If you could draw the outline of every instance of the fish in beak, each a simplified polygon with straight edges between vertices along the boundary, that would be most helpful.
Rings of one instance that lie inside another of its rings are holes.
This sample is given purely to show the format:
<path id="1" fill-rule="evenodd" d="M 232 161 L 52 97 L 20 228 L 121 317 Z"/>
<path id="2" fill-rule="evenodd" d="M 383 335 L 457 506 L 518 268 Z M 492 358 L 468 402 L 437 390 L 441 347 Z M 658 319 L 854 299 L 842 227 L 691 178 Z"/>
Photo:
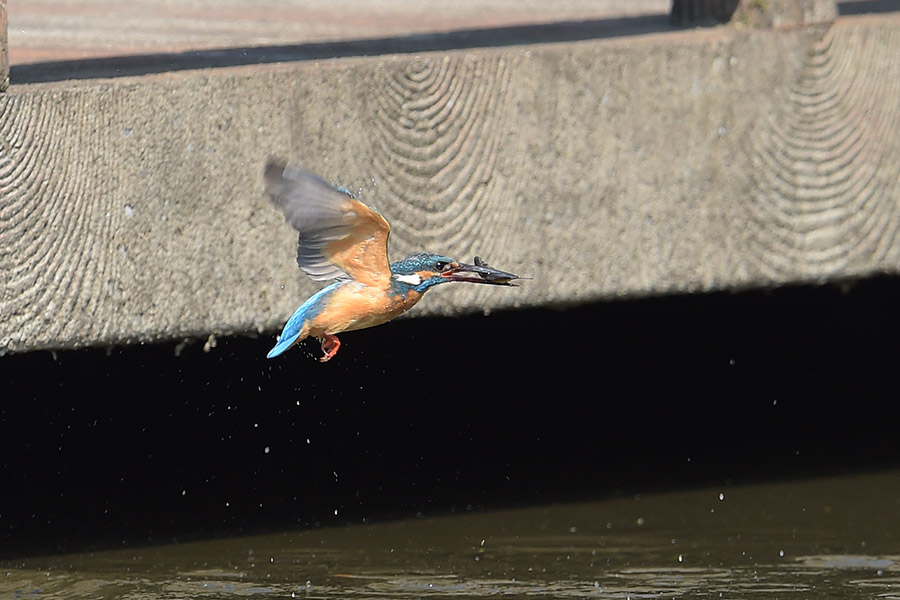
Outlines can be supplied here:
<path id="1" fill-rule="evenodd" d="M 479 257 L 477 255 L 474 259 L 474 264 L 457 263 L 457 266 L 441 274 L 441 276 L 454 281 L 458 281 L 487 284 L 513 286 L 512 280 L 521 279 L 518 275 L 492 268 Z"/>

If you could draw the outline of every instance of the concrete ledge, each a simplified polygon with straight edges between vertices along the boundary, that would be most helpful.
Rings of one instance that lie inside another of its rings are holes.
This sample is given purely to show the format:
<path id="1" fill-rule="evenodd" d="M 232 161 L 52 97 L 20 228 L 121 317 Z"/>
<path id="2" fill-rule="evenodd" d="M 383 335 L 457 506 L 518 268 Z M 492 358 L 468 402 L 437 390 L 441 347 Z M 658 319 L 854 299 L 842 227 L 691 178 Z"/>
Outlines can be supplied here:
<path id="1" fill-rule="evenodd" d="M 514 290 L 457 285 L 433 291 L 412 313 L 450 315 L 466 311 L 585 302 L 608 298 L 832 280 L 900 270 L 900 138 L 893 133 L 900 114 L 900 28 L 896 20 L 840 20 L 830 29 L 746 32 L 727 28 L 601 41 L 200 71 L 78 85 L 12 86 L 0 104 L 0 352 L 138 342 L 275 329 L 315 287 L 294 266 L 294 234 L 263 196 L 260 173 L 268 155 L 282 155 L 355 191 L 393 222 L 392 259 L 424 248 L 468 259 L 477 253 L 498 267 L 535 277 Z"/>

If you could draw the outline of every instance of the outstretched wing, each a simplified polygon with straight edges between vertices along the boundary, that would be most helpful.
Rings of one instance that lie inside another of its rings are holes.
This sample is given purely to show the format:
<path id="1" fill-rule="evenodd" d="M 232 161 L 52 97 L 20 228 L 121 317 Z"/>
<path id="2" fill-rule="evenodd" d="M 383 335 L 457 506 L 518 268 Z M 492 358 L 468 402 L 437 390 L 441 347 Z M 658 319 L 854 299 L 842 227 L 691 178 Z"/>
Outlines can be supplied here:
<path id="1" fill-rule="evenodd" d="M 300 268 L 314 281 L 351 278 L 367 285 L 386 285 L 391 275 L 387 252 L 387 243 L 390 227 L 385 219 L 356 199 L 348 191 L 336 188 L 317 176 L 275 160 L 270 160 L 266 166 L 264 176 L 266 189 L 273 203 L 283 211 L 286 219 L 299 233 L 297 262 Z"/>

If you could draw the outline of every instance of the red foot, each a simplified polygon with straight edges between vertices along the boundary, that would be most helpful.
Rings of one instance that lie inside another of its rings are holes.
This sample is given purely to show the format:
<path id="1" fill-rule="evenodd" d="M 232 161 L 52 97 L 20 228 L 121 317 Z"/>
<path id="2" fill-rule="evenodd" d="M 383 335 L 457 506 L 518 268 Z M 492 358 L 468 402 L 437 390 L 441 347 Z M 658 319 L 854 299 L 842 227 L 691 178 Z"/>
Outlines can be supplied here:
<path id="1" fill-rule="evenodd" d="M 321 343 L 321 347 L 324 354 L 319 360 L 322 362 L 326 362 L 333 358 L 340 348 L 341 343 L 336 335 L 328 334 L 324 334 L 318 339 Z"/>

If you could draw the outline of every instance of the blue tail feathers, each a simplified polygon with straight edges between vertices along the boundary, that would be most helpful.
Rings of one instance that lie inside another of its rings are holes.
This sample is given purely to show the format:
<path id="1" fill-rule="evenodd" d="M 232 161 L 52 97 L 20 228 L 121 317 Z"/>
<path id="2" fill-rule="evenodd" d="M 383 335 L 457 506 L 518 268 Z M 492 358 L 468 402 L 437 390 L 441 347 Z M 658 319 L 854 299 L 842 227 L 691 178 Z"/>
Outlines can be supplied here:
<path id="1" fill-rule="evenodd" d="M 267 354 L 267 358 L 273 358 L 283 353 L 297 342 L 306 324 L 308 308 L 305 302 L 301 307 L 298 308 L 290 318 L 285 325 L 277 343 Z"/>
<path id="2" fill-rule="evenodd" d="M 278 343 L 267 353 L 267 358 L 273 358 L 280 355 L 292 346 L 297 340 L 299 336 L 299 332 L 289 336 L 282 335 L 279 339 Z"/>
<path id="3" fill-rule="evenodd" d="M 306 336 L 303 331 L 307 324 L 319 314 L 326 304 L 328 295 L 336 289 L 342 282 L 336 282 L 319 291 L 304 302 L 293 314 L 285 325 L 277 344 L 267 353 L 267 358 L 273 358 L 285 352 L 299 340 L 301 335 Z"/>

